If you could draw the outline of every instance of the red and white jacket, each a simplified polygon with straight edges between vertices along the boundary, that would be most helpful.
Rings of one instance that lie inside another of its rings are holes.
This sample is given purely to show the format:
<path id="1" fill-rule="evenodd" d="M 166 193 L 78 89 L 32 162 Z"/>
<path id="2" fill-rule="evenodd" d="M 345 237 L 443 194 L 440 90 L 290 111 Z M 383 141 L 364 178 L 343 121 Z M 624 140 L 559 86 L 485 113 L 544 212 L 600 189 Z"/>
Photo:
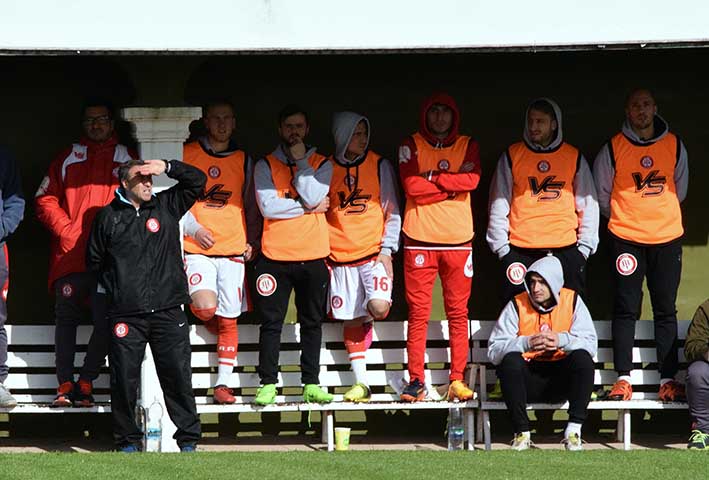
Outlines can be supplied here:
<path id="1" fill-rule="evenodd" d="M 478 142 L 472 139 L 468 143 L 464 158 L 463 164 L 472 164 L 473 170 L 465 173 L 441 171 L 435 171 L 427 178 L 421 175 L 421 169 L 419 163 L 419 153 L 413 136 L 408 136 L 401 144 L 399 148 L 399 172 L 407 203 L 418 205 L 429 205 L 445 201 L 455 194 L 472 191 L 477 188 L 481 175 L 480 151 Z M 460 112 L 455 100 L 448 94 L 439 92 L 432 95 L 424 101 L 420 110 L 420 127 L 418 133 L 434 148 L 447 148 L 454 144 L 459 138 Z M 447 138 L 441 140 L 435 136 L 428 129 L 426 116 L 429 109 L 436 104 L 447 105 L 453 111 L 453 122 Z M 413 239 L 406 237 L 405 243 L 411 244 Z"/>
<path id="2" fill-rule="evenodd" d="M 85 260 L 86 247 L 93 220 L 98 210 L 111 202 L 114 197 L 114 192 L 119 185 L 118 176 L 118 168 L 122 163 L 137 157 L 136 153 L 119 144 L 115 134 L 104 143 L 96 143 L 86 138 L 59 153 L 51 163 L 47 174 L 43 179 L 35 196 L 35 206 L 37 218 L 52 234 L 48 282 L 50 291 L 55 280 L 69 274 L 86 271 Z"/>

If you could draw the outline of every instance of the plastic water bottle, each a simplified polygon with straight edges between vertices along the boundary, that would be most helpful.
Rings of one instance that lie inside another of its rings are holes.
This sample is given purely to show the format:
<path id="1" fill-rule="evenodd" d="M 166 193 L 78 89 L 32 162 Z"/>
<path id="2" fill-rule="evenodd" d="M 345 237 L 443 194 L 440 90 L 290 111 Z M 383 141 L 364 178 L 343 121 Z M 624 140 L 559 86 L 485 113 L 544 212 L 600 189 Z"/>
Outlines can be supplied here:
<path id="1" fill-rule="evenodd" d="M 163 408 L 156 397 L 154 401 L 147 410 L 146 429 L 146 451 L 151 452 L 161 452 L 162 424 Z"/>
<path id="2" fill-rule="evenodd" d="M 465 433 L 463 417 L 463 412 L 457 402 L 449 409 L 448 430 L 448 450 L 451 451 L 463 450 L 464 446 L 464 439 Z"/>

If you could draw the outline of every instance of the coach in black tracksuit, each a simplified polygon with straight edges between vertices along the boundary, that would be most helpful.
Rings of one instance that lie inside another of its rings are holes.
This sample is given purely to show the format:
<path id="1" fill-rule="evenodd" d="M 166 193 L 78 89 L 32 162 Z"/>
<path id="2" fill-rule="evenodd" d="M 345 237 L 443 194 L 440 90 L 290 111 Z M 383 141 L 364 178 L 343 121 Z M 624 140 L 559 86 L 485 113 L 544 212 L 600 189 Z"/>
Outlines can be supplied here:
<path id="1" fill-rule="evenodd" d="M 110 356 L 111 374 L 111 399 L 115 442 L 120 449 L 138 449 L 143 435 L 136 425 L 134 412 L 141 366 L 146 344 L 150 344 L 169 416 L 177 427 L 175 438 L 181 449 L 194 447 L 201 434 L 191 381 L 189 327 L 180 305 L 191 303 L 181 255 L 179 220 L 190 208 L 204 189 L 206 177 L 200 170 L 177 161 L 151 160 L 126 162 L 119 170 L 120 188 L 116 190 L 115 199 L 98 213 L 94 221 L 87 251 L 88 270 L 98 272 L 99 284 L 105 288 L 108 298 L 107 314 L 113 327 Z M 152 176 L 164 173 L 178 181 L 177 185 L 156 195 L 152 194 Z"/>

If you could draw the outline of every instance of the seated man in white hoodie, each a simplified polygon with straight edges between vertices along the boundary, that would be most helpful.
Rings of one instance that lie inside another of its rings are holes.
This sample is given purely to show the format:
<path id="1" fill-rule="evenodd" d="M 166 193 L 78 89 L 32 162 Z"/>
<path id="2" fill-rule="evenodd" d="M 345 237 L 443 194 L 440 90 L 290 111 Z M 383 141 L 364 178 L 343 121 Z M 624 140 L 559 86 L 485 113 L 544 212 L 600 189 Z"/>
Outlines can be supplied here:
<path id="1" fill-rule="evenodd" d="M 564 280 L 561 262 L 551 255 L 532 263 L 525 277 L 525 292 L 518 294 L 505 306 L 489 339 L 488 354 L 490 360 L 497 368 L 503 395 L 515 432 L 512 449 L 525 450 L 531 447 L 530 429 L 526 409 L 527 403 L 569 401 L 569 421 L 564 434 L 564 444 L 567 450 L 582 450 L 581 428 L 586 416 L 594 382 L 594 369 L 593 358 L 597 350 L 597 337 L 590 313 L 579 295 L 572 290 L 562 287 Z"/>

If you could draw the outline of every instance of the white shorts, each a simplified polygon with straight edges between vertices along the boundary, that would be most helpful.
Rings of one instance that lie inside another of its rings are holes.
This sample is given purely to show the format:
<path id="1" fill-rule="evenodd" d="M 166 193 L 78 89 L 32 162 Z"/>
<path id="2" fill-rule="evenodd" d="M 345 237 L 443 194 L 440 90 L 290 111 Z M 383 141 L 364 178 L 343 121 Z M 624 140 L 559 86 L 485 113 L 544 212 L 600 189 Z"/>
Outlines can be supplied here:
<path id="1" fill-rule="evenodd" d="M 329 313 L 333 319 L 346 320 L 370 316 L 367 307 L 368 302 L 373 299 L 385 300 L 391 304 L 392 286 L 392 278 L 388 277 L 383 264 L 377 263 L 373 260 L 357 266 L 341 265 L 331 267 L 329 297 Z"/>
<path id="2" fill-rule="evenodd" d="M 199 254 L 186 254 L 186 271 L 189 287 L 189 295 L 201 290 L 209 290 L 215 292 L 217 296 L 217 307 L 216 314 L 228 318 L 235 318 L 249 310 L 248 300 L 245 290 L 245 268 L 243 256 L 225 257 L 210 257 Z"/>

